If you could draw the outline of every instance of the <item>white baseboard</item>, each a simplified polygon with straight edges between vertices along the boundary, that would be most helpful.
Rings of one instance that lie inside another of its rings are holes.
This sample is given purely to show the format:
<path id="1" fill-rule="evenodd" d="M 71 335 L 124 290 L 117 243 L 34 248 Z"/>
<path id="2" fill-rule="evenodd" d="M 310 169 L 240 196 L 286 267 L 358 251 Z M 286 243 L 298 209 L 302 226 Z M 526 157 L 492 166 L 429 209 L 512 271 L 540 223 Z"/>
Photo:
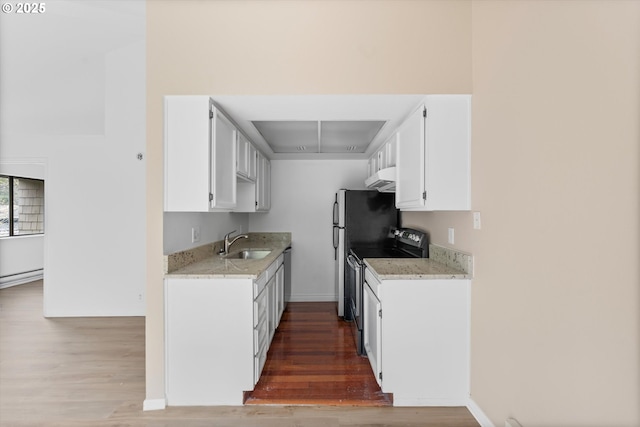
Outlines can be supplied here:
<path id="1" fill-rule="evenodd" d="M 478 422 L 481 427 L 495 427 L 491 421 L 478 405 L 473 401 L 470 397 L 467 406 L 467 408 Z"/>
<path id="2" fill-rule="evenodd" d="M 393 393 L 393 406 L 396 407 L 462 407 L 466 406 L 468 399 L 464 398 L 426 398 L 398 395 L 397 393 Z"/>
<path id="3" fill-rule="evenodd" d="M 35 281 L 43 279 L 43 268 L 38 270 L 32 271 L 24 273 L 16 274 L 4 277 L 5 278 L 0 279 L 0 289 L 2 289 Z"/>
<path id="4" fill-rule="evenodd" d="M 166 399 L 145 399 L 143 403 L 143 411 L 160 410 L 164 410 L 166 407 Z"/>
<path id="5" fill-rule="evenodd" d="M 292 295 L 288 302 L 336 302 L 336 295 L 316 294 L 306 294 L 304 295 Z"/>

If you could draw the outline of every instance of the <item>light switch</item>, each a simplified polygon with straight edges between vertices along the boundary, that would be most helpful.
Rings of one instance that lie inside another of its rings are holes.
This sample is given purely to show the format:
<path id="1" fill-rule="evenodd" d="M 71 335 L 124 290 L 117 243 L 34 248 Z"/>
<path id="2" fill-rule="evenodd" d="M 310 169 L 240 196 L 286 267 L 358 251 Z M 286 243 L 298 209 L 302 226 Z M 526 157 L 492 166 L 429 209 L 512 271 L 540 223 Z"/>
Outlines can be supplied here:
<path id="1" fill-rule="evenodd" d="M 473 228 L 478 230 L 481 229 L 481 217 L 480 212 L 473 212 Z"/>
<path id="2" fill-rule="evenodd" d="M 450 244 L 454 244 L 454 228 L 450 227 L 449 229 L 448 227 L 448 243 Z"/>

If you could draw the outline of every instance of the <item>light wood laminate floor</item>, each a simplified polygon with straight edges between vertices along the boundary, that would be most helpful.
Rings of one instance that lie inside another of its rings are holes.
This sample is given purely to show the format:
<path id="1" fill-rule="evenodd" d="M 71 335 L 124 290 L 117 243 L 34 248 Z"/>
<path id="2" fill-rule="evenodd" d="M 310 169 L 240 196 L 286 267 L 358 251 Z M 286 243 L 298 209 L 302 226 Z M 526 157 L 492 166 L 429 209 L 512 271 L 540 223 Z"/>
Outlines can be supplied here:
<path id="1" fill-rule="evenodd" d="M 323 426 L 436 426 L 477 427 L 477 423 L 466 408 L 409 408 L 318 405 L 293 406 L 277 405 L 248 405 L 240 407 L 170 407 L 165 410 L 142 412 L 142 403 L 145 397 L 144 317 L 113 318 L 68 318 L 46 319 L 42 316 L 42 280 L 28 284 L 0 290 L 0 426 L 13 427 L 35 426 L 50 427 L 100 426 L 142 427 L 249 426 Z M 270 371 L 278 369 L 272 360 Z M 263 395 L 260 403 L 269 403 Z"/>

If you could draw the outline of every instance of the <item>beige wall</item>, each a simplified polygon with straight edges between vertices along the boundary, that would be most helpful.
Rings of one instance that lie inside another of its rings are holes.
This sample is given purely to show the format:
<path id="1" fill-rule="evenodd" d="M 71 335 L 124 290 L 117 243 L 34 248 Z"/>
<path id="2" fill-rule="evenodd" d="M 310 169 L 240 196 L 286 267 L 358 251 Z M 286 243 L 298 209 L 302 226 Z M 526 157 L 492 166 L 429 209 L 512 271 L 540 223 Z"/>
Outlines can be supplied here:
<path id="1" fill-rule="evenodd" d="M 447 226 L 456 228 L 456 247 L 475 254 L 476 272 L 472 288 L 472 397 L 497 426 L 502 426 L 506 417 L 513 416 L 525 426 L 640 426 L 640 355 L 639 232 L 640 107 L 640 2 L 592 1 L 543 2 L 539 1 L 478 1 L 473 3 L 473 152 L 472 157 L 473 209 L 482 213 L 482 230 L 473 230 L 471 213 L 404 214 L 405 223 L 428 228 L 434 242 L 447 245 Z"/>
<path id="2" fill-rule="evenodd" d="M 323 1 L 185 1 L 151 0 L 147 3 L 147 276 L 147 399 L 159 399 L 164 397 L 163 358 L 162 231 L 162 96 L 168 94 L 337 94 L 360 93 L 469 93 L 471 89 L 471 3 L 467 1 Z"/>

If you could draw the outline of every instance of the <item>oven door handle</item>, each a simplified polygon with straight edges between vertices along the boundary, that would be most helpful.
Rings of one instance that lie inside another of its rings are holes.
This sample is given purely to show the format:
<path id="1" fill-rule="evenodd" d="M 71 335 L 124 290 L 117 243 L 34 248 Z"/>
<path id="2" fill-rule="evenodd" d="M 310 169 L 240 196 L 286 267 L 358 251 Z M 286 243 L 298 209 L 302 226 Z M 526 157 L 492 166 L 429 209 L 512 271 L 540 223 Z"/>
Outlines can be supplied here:
<path id="1" fill-rule="evenodd" d="M 347 262 L 349 265 L 351 267 L 357 271 L 358 270 L 361 268 L 361 265 L 358 259 L 352 255 L 350 253 L 347 257 Z"/>

